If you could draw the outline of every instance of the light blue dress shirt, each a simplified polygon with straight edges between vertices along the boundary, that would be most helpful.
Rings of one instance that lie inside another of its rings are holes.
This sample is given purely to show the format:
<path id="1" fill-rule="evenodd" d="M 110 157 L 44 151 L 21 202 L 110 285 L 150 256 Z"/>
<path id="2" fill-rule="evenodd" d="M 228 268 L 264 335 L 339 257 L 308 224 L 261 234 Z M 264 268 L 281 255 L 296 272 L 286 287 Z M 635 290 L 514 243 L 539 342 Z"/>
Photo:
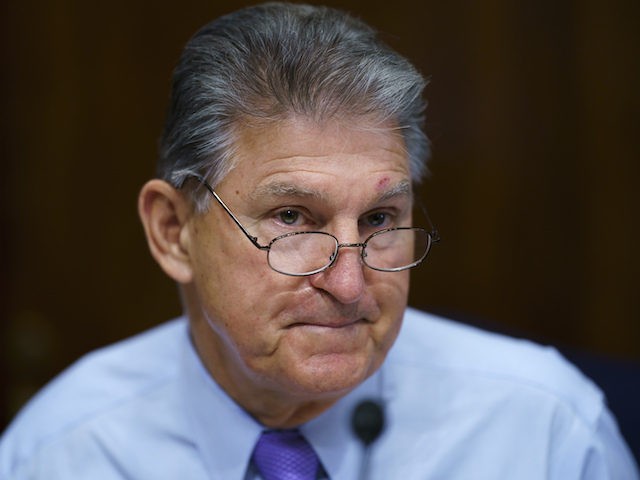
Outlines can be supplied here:
<path id="1" fill-rule="evenodd" d="M 371 450 L 370 480 L 396 479 L 491 480 L 589 479 L 638 480 L 637 468 L 603 400 L 602 392 L 551 349 L 489 333 L 413 310 L 407 310 L 401 333 L 382 369 L 325 413 L 301 427 L 332 480 L 357 480 L 363 451 L 349 429 L 353 408 L 364 398 L 376 398 L 385 405 L 386 428 Z M 203 367 L 190 341 L 186 319 L 178 319 L 115 345 L 87 355 L 41 391 L 18 416 L 0 439 L 0 480 L 107 480 L 114 479 L 151 480 L 251 480 L 258 478 L 250 464 L 250 456 L 262 428 L 219 388 Z"/>

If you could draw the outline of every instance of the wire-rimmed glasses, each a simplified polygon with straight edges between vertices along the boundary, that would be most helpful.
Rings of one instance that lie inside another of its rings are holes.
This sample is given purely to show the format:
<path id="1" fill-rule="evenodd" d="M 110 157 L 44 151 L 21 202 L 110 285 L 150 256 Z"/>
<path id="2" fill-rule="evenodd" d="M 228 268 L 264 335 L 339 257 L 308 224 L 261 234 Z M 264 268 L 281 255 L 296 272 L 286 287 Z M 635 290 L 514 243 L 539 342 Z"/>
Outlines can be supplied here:
<path id="1" fill-rule="evenodd" d="M 299 231 L 287 233 L 274 238 L 266 245 L 261 245 L 257 237 L 252 236 L 203 177 L 199 175 L 189 175 L 206 187 L 209 192 L 256 248 L 267 252 L 267 262 L 274 271 L 288 276 L 309 276 L 322 272 L 334 264 L 341 248 L 360 248 L 360 256 L 364 265 L 374 270 L 385 272 L 398 272 L 418 266 L 426 257 L 432 245 L 440 240 L 437 230 L 431 226 L 429 231 L 419 227 L 397 227 L 380 230 L 375 232 L 359 243 L 340 243 L 338 239 L 330 233 L 319 231 Z"/>

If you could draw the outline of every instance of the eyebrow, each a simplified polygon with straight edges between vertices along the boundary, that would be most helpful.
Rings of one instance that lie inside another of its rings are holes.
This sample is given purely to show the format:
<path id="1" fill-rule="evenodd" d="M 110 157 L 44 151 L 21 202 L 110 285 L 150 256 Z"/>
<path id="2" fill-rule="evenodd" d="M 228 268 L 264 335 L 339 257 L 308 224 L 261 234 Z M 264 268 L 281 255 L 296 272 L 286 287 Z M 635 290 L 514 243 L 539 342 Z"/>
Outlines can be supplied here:
<path id="1" fill-rule="evenodd" d="M 382 202 L 390 199 L 402 196 L 410 196 L 412 192 L 411 181 L 404 179 L 395 185 L 390 189 L 383 192 L 378 199 L 378 202 Z"/>
<path id="2" fill-rule="evenodd" d="M 324 192 L 299 186 L 294 184 L 283 182 L 272 182 L 258 187 L 250 194 L 251 198 L 256 199 L 263 197 L 273 196 L 278 197 L 310 197 L 322 200 L 327 196 Z"/>
<path id="3" fill-rule="evenodd" d="M 286 197 L 313 198 L 319 200 L 327 200 L 327 193 L 321 191 L 286 182 L 272 182 L 258 187 L 250 194 L 251 198 L 255 200 L 265 197 L 273 196 L 278 197 Z M 410 196 L 412 191 L 411 182 L 405 178 L 389 189 L 384 191 L 376 200 L 375 203 L 383 202 L 395 198 L 403 196 Z"/>

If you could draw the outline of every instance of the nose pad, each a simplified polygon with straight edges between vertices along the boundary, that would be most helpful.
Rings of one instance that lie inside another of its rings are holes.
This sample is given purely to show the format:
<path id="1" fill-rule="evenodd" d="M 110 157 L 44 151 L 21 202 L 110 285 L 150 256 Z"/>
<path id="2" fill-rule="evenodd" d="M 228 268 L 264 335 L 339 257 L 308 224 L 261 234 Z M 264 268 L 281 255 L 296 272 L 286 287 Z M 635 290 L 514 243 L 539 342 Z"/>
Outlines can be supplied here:
<path id="1" fill-rule="evenodd" d="M 330 263 L 328 268 L 333 268 L 340 259 L 341 253 L 341 249 L 358 249 L 357 253 L 359 260 L 361 266 L 364 265 L 363 259 L 367 256 L 367 254 L 362 243 L 344 243 L 338 245 L 336 251 L 331 254 L 329 259 Z"/>

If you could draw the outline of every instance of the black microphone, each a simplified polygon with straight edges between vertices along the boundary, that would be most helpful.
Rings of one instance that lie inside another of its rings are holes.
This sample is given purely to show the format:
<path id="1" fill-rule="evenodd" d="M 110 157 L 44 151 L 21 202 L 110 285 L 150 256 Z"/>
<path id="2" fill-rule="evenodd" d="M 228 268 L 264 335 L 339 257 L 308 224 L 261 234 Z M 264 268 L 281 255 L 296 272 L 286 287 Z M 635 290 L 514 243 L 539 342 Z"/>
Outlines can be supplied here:
<path id="1" fill-rule="evenodd" d="M 384 412 L 382 406 L 377 402 L 373 400 L 364 400 L 358 404 L 354 410 L 352 417 L 352 427 L 353 431 L 363 445 L 363 453 L 359 479 L 362 480 L 368 480 L 369 474 L 371 447 L 372 443 L 379 437 L 384 428 Z"/>

